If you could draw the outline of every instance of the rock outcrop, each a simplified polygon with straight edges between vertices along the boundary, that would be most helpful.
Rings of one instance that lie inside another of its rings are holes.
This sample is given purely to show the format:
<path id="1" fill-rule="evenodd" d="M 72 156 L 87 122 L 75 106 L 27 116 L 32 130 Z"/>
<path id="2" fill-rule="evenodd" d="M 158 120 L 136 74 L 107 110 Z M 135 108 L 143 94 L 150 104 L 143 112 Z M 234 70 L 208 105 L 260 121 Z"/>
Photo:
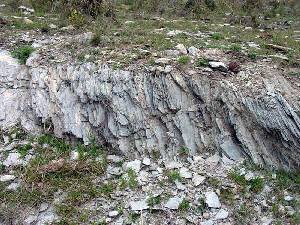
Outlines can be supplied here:
<path id="1" fill-rule="evenodd" d="M 201 152 L 214 151 L 234 160 L 245 158 L 251 159 L 255 163 L 290 169 L 299 168 L 300 146 L 299 89 L 294 83 L 286 79 L 276 67 L 262 63 L 247 63 L 237 75 L 225 76 L 220 72 L 201 69 L 193 71 L 174 69 L 169 73 L 162 72 L 156 73 L 146 69 L 139 69 L 131 71 L 114 70 L 105 65 L 98 65 L 94 63 L 48 65 L 42 63 L 38 54 L 34 54 L 27 62 L 27 66 L 21 66 L 5 52 L 1 52 L 0 61 L 0 82 L 1 86 L 0 125 L 4 128 L 18 123 L 31 132 L 45 126 L 51 126 L 55 134 L 61 137 L 65 135 L 81 138 L 87 143 L 92 135 L 104 144 L 108 144 L 127 155 L 137 155 L 147 152 L 159 151 L 165 158 L 173 158 L 181 147 L 186 147 L 191 155 Z"/>

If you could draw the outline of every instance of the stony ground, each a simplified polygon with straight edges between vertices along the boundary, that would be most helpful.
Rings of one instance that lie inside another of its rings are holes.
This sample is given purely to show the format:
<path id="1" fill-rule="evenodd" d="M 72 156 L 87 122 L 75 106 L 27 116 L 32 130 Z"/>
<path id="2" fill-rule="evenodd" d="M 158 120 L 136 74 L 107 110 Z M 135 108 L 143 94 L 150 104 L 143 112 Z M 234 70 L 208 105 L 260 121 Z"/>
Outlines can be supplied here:
<path id="1" fill-rule="evenodd" d="M 234 162 L 216 155 L 207 154 L 190 157 L 186 155 L 188 149 L 182 148 L 178 150 L 178 155 L 172 160 L 163 160 L 159 154 L 139 156 L 135 159 L 115 154 L 104 148 L 99 147 L 91 141 L 91 145 L 87 146 L 77 143 L 70 144 L 47 134 L 35 137 L 29 136 L 18 128 L 7 131 L 3 131 L 1 136 L 0 157 L 1 166 L 0 177 L 0 224 L 132 224 L 199 224 L 203 225 L 218 224 L 299 224 L 299 203 L 300 192 L 299 174 L 261 169 L 242 162 Z"/>
<path id="2" fill-rule="evenodd" d="M 218 224 L 269 224 L 280 225 L 300 223 L 300 191 L 300 178 L 298 173 L 261 169 L 243 162 L 237 163 L 216 155 L 206 154 L 189 157 L 185 148 L 178 149 L 178 155 L 172 160 L 165 161 L 159 154 L 137 156 L 136 159 L 120 155 L 93 142 L 89 147 L 77 142 L 71 143 L 54 137 L 48 134 L 32 137 L 18 128 L 2 131 L 0 142 L 0 224 L 175 224 L 199 224 L 203 225 Z M 217 71 L 226 76 L 235 76 L 245 64 L 263 62 L 270 65 L 276 64 L 288 76 L 298 81 L 300 74 L 299 68 L 300 36 L 299 21 L 292 19 L 269 20 L 259 28 L 254 28 L 244 23 L 235 23 L 231 15 L 225 15 L 217 21 L 207 20 L 174 20 L 158 17 L 133 19 L 125 18 L 108 28 L 91 25 L 81 30 L 62 22 L 52 15 L 36 16 L 26 9 L 19 15 L 7 13 L 7 6 L 0 4 L 0 47 L 13 52 L 29 46 L 36 52 L 43 56 L 45 64 L 76 61 L 80 63 L 89 61 L 107 63 L 117 69 L 147 68 L 154 71 L 168 73 L 173 67 L 186 69 L 190 71 L 200 68 L 205 71 Z"/>

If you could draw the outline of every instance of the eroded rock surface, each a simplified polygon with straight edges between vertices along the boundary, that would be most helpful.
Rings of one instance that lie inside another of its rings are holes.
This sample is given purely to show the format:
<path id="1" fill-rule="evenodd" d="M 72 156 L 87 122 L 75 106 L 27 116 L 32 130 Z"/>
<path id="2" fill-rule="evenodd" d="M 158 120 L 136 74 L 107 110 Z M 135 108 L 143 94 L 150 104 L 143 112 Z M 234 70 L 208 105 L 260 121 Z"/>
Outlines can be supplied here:
<path id="1" fill-rule="evenodd" d="M 231 159 L 249 158 L 256 163 L 288 168 L 299 168 L 300 148 L 299 89 L 295 84 L 286 79 L 277 67 L 266 63 L 247 63 L 237 75 L 225 76 L 220 72 L 201 69 L 194 71 L 175 69 L 168 73 L 163 72 L 159 73 L 144 69 L 130 71 L 114 70 L 105 65 L 99 65 L 95 63 L 47 65 L 38 54 L 34 54 L 27 62 L 27 66 L 21 66 L 5 52 L 2 51 L 0 59 L 1 99 L 0 110 L 1 116 L 0 125 L 4 128 L 20 122 L 27 130 L 36 132 L 38 126 L 51 126 L 57 136 L 74 136 L 88 142 L 91 136 L 95 136 L 99 141 L 110 145 L 128 155 L 139 155 L 145 152 L 159 151 L 166 158 L 173 158 L 182 146 L 187 147 L 190 154 L 217 151 Z"/>

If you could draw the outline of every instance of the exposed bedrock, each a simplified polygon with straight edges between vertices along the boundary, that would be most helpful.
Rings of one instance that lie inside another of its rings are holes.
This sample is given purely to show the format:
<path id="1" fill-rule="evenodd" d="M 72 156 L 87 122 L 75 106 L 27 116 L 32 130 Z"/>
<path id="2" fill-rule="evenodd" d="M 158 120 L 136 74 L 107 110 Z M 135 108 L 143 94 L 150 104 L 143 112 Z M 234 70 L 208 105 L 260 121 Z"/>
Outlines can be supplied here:
<path id="1" fill-rule="evenodd" d="M 280 70 L 269 65 L 259 64 L 249 64 L 237 75 L 225 77 L 218 72 L 192 71 L 182 71 L 174 68 L 171 73 L 155 73 L 139 69 L 132 71 L 113 70 L 105 65 L 98 65 L 94 63 L 43 65 L 38 55 L 32 56 L 27 62 L 27 66 L 21 66 L 5 52 L 0 53 L 0 124 L 4 129 L 15 124 L 20 124 L 30 132 L 38 132 L 44 124 L 52 124 L 54 132 L 57 136 L 72 135 L 87 142 L 91 136 L 95 136 L 101 142 L 109 145 L 127 155 L 137 155 L 148 152 L 158 151 L 166 158 L 173 158 L 182 146 L 187 147 L 192 155 L 198 152 L 215 151 L 232 159 L 248 158 L 259 164 L 295 169 L 299 168 L 300 148 L 299 88 L 281 74 Z"/>

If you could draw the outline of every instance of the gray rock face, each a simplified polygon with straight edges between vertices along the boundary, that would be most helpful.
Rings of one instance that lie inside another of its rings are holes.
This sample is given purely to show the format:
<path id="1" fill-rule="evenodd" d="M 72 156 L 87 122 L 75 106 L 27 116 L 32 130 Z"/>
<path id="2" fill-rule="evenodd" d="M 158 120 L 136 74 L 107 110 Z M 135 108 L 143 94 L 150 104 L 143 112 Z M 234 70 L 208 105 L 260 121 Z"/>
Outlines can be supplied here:
<path id="1" fill-rule="evenodd" d="M 53 124 L 55 134 L 61 137 L 65 135 L 81 138 L 88 143 L 90 135 L 96 136 L 100 142 L 108 144 L 126 154 L 139 155 L 145 152 L 159 151 L 166 158 L 174 157 L 181 146 L 187 147 L 191 155 L 213 149 L 230 159 L 237 160 L 247 157 L 256 163 L 288 168 L 298 168 L 300 160 L 300 129 L 299 108 L 299 88 L 287 80 L 281 75 L 279 70 L 268 65 L 258 65 L 250 64 L 241 72 L 234 77 L 211 77 L 210 72 L 199 71 L 191 74 L 176 70 L 169 73 L 154 74 L 146 70 L 127 71 L 113 70 L 105 65 L 99 65 L 92 63 L 85 63 L 80 65 L 70 64 L 43 65 L 39 55 L 33 55 L 27 62 L 27 67 L 18 65 L 6 52 L 1 52 L 0 61 L 0 95 L 1 99 L 0 110 L 0 127 L 6 127 L 19 123 L 29 131 L 37 131 L 42 123 Z"/>

